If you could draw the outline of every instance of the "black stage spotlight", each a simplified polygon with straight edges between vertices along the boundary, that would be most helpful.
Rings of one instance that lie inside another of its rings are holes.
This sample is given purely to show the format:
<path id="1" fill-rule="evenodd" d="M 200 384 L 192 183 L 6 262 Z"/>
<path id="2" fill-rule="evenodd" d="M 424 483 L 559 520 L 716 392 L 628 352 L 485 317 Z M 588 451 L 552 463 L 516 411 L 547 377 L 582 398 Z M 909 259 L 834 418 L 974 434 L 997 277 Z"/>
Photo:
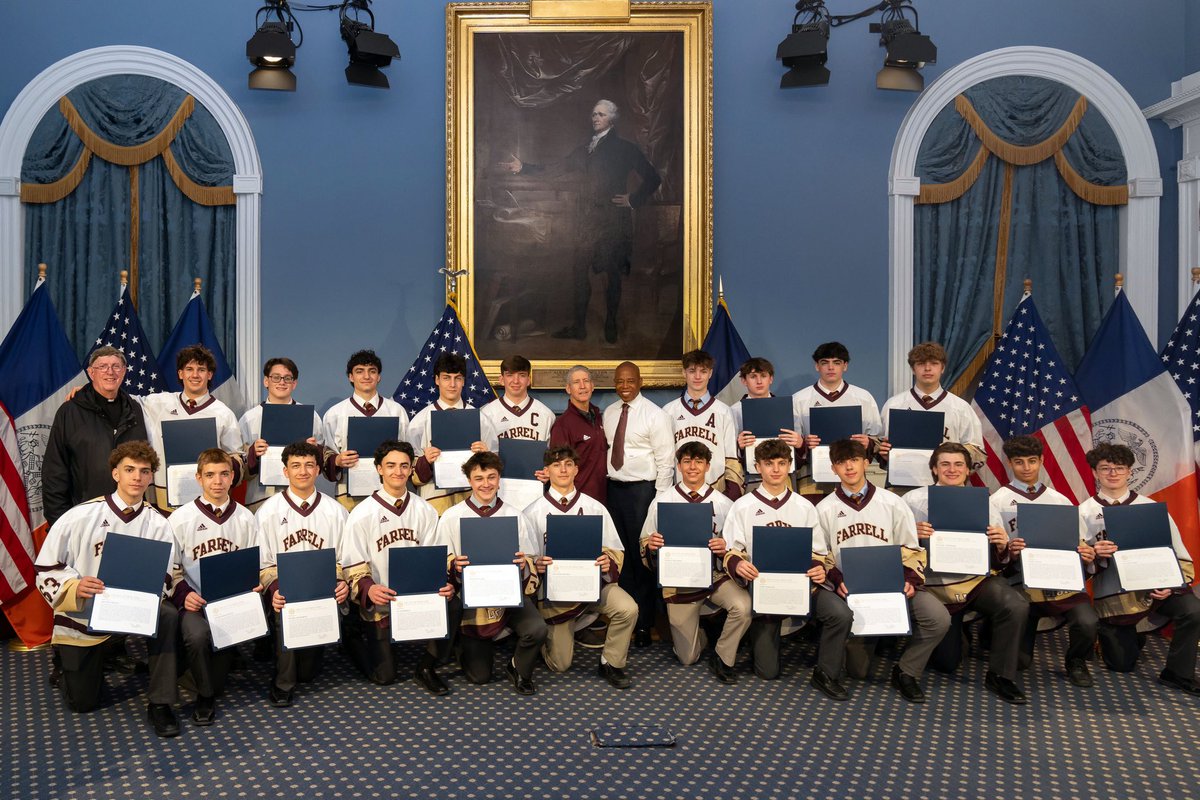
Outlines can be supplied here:
<path id="1" fill-rule="evenodd" d="M 288 5 L 286 0 L 268 0 L 267 4 L 260 8 L 256 15 L 256 33 L 246 42 L 246 57 L 256 68 L 249 75 L 249 89 L 296 91 L 296 79 L 290 68 L 294 65 L 297 48 L 303 40 L 303 34 Z M 292 38 L 293 29 L 299 33 L 301 42 L 294 42 Z"/>
<path id="2" fill-rule="evenodd" d="M 380 88 L 391 88 L 387 76 L 383 74 L 380 68 L 389 66 L 393 59 L 400 59 L 399 47 L 385 34 L 374 31 L 374 17 L 368 6 L 368 0 L 348 0 L 342 5 L 340 24 L 341 36 L 347 45 L 349 53 L 349 64 L 344 72 L 349 83 Z M 356 17 L 361 11 L 369 17 L 370 23 L 365 23 Z"/>
<path id="3" fill-rule="evenodd" d="M 880 45 L 886 47 L 887 52 L 884 66 L 877 75 L 877 88 L 906 91 L 923 91 L 924 79 L 919 71 L 927 63 L 936 63 L 937 49 L 928 36 L 922 35 L 914 24 L 904 17 L 905 10 L 911 11 L 915 19 L 917 15 L 915 8 L 909 3 L 891 0 L 879 27 Z"/>
<path id="4" fill-rule="evenodd" d="M 800 0 L 796 4 L 797 12 L 793 21 L 791 32 L 777 47 L 777 57 L 790 70 L 781 77 L 780 88 L 822 85 L 828 85 L 830 74 L 825 65 L 827 58 L 827 46 L 830 30 L 828 16 L 823 0 Z"/>

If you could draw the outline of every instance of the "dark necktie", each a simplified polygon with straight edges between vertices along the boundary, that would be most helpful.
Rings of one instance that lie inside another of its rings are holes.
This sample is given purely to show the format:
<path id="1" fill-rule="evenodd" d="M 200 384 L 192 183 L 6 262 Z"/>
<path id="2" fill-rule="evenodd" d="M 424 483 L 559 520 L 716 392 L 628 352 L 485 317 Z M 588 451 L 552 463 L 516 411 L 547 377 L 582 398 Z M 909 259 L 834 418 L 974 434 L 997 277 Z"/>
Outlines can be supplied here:
<path id="1" fill-rule="evenodd" d="M 1027 492 L 1031 494 L 1036 492 L 1036 486 L 1034 485 L 1029 485 L 1027 488 Z"/>
<path id="2" fill-rule="evenodd" d="M 187 405 L 189 409 L 194 411 L 197 406 L 197 402 L 193 399 L 187 399 Z"/>
<path id="3" fill-rule="evenodd" d="M 625 457 L 624 450 L 625 438 L 628 420 L 628 415 L 630 407 L 628 403 L 623 403 L 621 414 L 613 439 L 611 462 L 613 468 L 618 471 L 622 469 Z"/>
<path id="4" fill-rule="evenodd" d="M 308 501 L 306 500 L 300 504 L 300 510 L 303 512 L 307 511 L 310 505 Z"/>
<path id="5" fill-rule="evenodd" d="M 933 397 L 927 394 L 922 396 L 921 401 L 923 406 L 928 406 L 933 402 Z"/>
<path id="6" fill-rule="evenodd" d="M 689 402 L 691 403 L 693 410 L 698 410 L 701 404 L 701 399 L 691 399 Z"/>
<path id="7" fill-rule="evenodd" d="M 690 502 L 697 502 L 700 498 L 699 492 L 691 491 L 688 496 Z"/>
<path id="8" fill-rule="evenodd" d="M 128 518 L 133 516 L 136 510 L 132 507 L 126 507 L 122 513 L 124 517 Z"/>
<path id="9" fill-rule="evenodd" d="M 366 416 L 370 417 L 374 414 L 376 410 L 372 403 L 368 402 L 363 405 L 363 411 Z"/>
<path id="10" fill-rule="evenodd" d="M 569 501 L 567 497 L 561 497 L 560 502 L 561 506 L 565 508 L 569 505 Z"/>

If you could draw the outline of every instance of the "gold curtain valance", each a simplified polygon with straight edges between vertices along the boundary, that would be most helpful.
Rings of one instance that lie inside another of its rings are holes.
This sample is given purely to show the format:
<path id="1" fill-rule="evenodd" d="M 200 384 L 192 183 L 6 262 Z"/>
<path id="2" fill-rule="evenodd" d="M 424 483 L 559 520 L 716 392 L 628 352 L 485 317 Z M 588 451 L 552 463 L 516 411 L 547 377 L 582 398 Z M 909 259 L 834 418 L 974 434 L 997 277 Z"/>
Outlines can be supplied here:
<path id="1" fill-rule="evenodd" d="M 122 146 L 106 141 L 88 127 L 68 97 L 64 96 L 58 102 L 59 110 L 72 130 L 81 141 L 84 149 L 76 163 L 63 178 L 48 184 L 21 184 L 21 201 L 27 203 L 53 203 L 66 197 L 79 186 L 88 167 L 93 154 L 110 163 L 133 168 L 161 155 L 169 174 L 178 189 L 192 201 L 204 206 L 233 205 L 236 201 L 232 186 L 203 186 L 191 179 L 181 168 L 170 149 L 171 144 L 195 109 L 195 100 L 188 94 L 165 127 L 147 142 L 132 146 Z"/>
<path id="2" fill-rule="evenodd" d="M 1078 128 L 1088 108 L 1086 97 L 1080 96 L 1066 119 L 1057 131 L 1042 142 L 1026 146 L 1014 145 L 1001 139 L 987 126 L 966 96 L 960 94 L 955 100 L 955 109 L 964 119 L 980 139 L 980 148 L 974 160 L 960 176 L 949 182 L 938 184 L 923 184 L 915 203 L 920 204 L 938 204 L 957 199 L 973 186 L 989 157 L 993 154 L 1009 165 L 1026 166 L 1038 163 L 1052 157 L 1061 176 L 1069 188 L 1081 199 L 1097 205 L 1125 205 L 1128 201 L 1128 186 L 1105 186 L 1087 181 L 1072 167 L 1062 151 L 1066 143 Z"/>

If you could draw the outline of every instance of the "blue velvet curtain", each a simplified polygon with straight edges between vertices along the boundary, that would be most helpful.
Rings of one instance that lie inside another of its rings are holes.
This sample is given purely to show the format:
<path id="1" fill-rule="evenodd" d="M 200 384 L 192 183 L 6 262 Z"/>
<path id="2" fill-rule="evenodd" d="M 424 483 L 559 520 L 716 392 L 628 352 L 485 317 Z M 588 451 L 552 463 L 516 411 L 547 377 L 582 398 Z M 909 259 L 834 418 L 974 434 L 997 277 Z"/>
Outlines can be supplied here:
<path id="1" fill-rule="evenodd" d="M 225 353 L 235 353 L 236 214 L 231 187 L 234 167 L 230 148 L 213 116 L 175 85 L 148 76 L 122 75 L 100 78 L 77 87 L 66 96 L 78 122 L 102 141 L 95 153 L 83 142 L 60 104 L 45 114 L 28 145 L 22 169 L 22 192 L 25 214 L 25 285 L 33 285 L 39 261 L 50 266 L 48 287 L 69 336 L 81 359 L 88 351 L 118 295 L 120 270 L 131 270 L 140 320 L 153 347 L 158 351 L 190 297 L 194 277 L 203 278 L 205 300 Z M 152 154 L 134 167 L 105 161 L 105 146 L 130 147 L 153 141 L 177 120 L 185 100 L 195 106 L 166 145 L 170 153 Z M 79 178 L 78 186 L 60 198 L 46 202 L 46 184 Z M 137 233 L 133 236 L 131 172 L 137 170 Z M 179 182 L 190 183 L 194 196 L 205 194 L 206 205 L 192 199 L 181 190 Z M 164 156 L 169 156 L 182 174 L 178 181 L 170 174 Z M 136 243 L 136 270 L 131 269 L 131 254 Z M 90 159 L 79 177 L 80 158 Z"/>
<path id="2" fill-rule="evenodd" d="M 965 115 L 959 99 L 943 108 L 923 140 L 916 167 L 923 191 L 915 210 L 915 339 L 939 341 L 946 347 L 949 359 L 945 382 L 948 387 L 975 367 L 1020 300 L 1024 278 L 1031 278 L 1038 305 L 1059 351 L 1071 370 L 1078 363 L 1112 298 L 1113 280 L 1118 265 L 1119 213 L 1126 176 L 1124 160 L 1111 128 L 1099 113 L 1089 107 L 1078 117 L 1080 94 L 1057 82 L 1025 75 L 993 79 L 970 88 L 963 94 L 986 131 L 1001 141 L 979 169 L 977 157 L 986 145 Z M 1003 156 L 1003 143 L 1024 147 L 1043 145 L 1047 154 L 1035 163 L 1008 162 Z M 969 187 L 951 199 L 938 197 L 938 187 L 964 180 Z M 1005 256 L 997 329 L 995 285 L 998 257 Z M 1054 155 L 1059 150 L 1073 176 L 1069 182 Z M 1007 201 L 1005 195 L 1006 170 L 1011 170 Z M 1069 133 L 1060 147 L 1051 140 Z M 973 167 L 980 170 L 972 183 L 968 174 Z"/>

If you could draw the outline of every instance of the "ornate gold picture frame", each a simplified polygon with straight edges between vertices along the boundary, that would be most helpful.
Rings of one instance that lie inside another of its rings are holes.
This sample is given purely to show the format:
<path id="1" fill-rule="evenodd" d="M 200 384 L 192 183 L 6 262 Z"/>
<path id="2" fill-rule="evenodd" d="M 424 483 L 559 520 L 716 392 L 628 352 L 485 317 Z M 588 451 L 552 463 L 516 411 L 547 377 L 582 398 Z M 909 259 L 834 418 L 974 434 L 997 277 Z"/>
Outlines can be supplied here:
<path id="1" fill-rule="evenodd" d="M 502 358 L 519 353 L 533 361 L 536 387 L 562 388 L 567 368 L 579 362 L 592 368 L 598 386 L 611 387 L 612 369 L 626 358 L 639 364 L 646 386 L 680 386 L 680 354 L 700 345 L 712 312 L 712 10 L 709 2 L 633 2 L 624 17 L 621 2 L 535 2 L 532 20 L 530 3 L 452 3 L 447 6 L 447 290 L 490 378 L 496 379 Z"/>

